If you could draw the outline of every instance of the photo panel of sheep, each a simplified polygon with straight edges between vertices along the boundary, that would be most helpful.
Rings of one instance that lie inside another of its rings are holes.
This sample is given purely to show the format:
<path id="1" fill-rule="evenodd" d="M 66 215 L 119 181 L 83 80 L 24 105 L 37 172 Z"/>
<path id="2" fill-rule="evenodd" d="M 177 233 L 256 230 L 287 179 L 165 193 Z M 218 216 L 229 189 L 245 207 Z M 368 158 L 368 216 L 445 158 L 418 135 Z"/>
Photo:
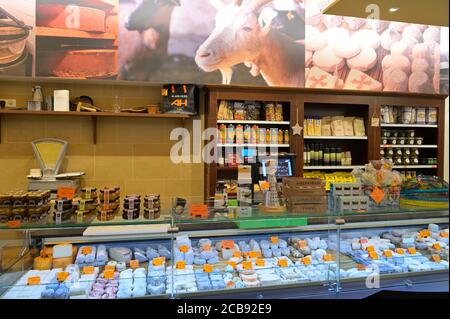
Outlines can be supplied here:
<path id="1" fill-rule="evenodd" d="M 116 79 L 118 72 L 118 14 L 119 0 L 36 0 L 36 76 L 45 76 L 63 78 L 92 79 Z"/>
<path id="2" fill-rule="evenodd" d="M 35 27 L 35 2 L 27 0 L 0 0 L 0 76 L 8 75 L 15 76 L 31 76 L 33 73 L 33 67 L 35 51 L 35 38 L 34 33 Z"/>
<path id="3" fill-rule="evenodd" d="M 302 1 L 294 0 L 157 0 L 120 0 L 119 33 L 119 79 L 180 83 L 235 84 L 269 86 L 304 87 L 304 12 Z"/>
<path id="4" fill-rule="evenodd" d="M 305 86 L 309 88 L 320 88 L 385 91 L 425 93 L 439 93 L 441 82 L 441 28 L 448 32 L 448 28 L 408 23 L 356 18 L 321 14 L 321 11 L 331 0 L 305 0 L 306 25 L 305 30 L 305 55 L 306 75 Z M 448 82 L 448 64 L 446 81 Z"/>

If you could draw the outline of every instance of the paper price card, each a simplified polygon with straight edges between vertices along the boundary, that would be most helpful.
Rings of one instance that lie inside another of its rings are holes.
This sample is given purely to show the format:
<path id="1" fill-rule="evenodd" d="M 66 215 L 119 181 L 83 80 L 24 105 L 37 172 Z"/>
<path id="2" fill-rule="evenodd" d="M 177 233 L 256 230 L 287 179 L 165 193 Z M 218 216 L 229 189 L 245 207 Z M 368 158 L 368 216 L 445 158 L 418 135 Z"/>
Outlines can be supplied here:
<path id="1" fill-rule="evenodd" d="M 252 259 L 261 257 L 261 252 L 257 251 L 250 251 L 248 254 L 249 257 L 252 258 Z"/>
<path id="2" fill-rule="evenodd" d="M 434 243 L 432 247 L 437 250 L 440 250 L 441 248 L 440 244 L 438 243 Z"/>
<path id="3" fill-rule="evenodd" d="M 414 247 L 410 247 L 409 249 L 408 247 L 408 253 L 412 255 L 415 255 L 417 252 L 415 248 Z"/>
<path id="4" fill-rule="evenodd" d="M 303 264 L 305 265 L 309 265 L 311 264 L 311 260 L 310 257 L 305 257 L 301 259 Z"/>
<path id="5" fill-rule="evenodd" d="M 21 227 L 21 221 L 19 220 L 14 220 L 12 221 L 8 221 L 7 223 L 7 227 L 10 228 L 17 228 Z"/>
<path id="6" fill-rule="evenodd" d="M 234 251 L 233 256 L 235 258 L 241 258 L 242 255 L 240 251 Z"/>
<path id="7" fill-rule="evenodd" d="M 62 271 L 63 272 L 58 272 L 57 275 L 57 279 L 59 282 L 63 282 L 64 281 L 68 278 L 69 274 L 68 272 Z"/>
<path id="8" fill-rule="evenodd" d="M 395 251 L 397 254 L 404 255 L 405 253 L 404 249 L 400 248 L 396 248 Z"/>
<path id="9" fill-rule="evenodd" d="M 419 236 L 423 238 L 424 237 L 430 237 L 430 231 L 428 230 L 422 230 L 421 232 L 420 230 Z"/>
<path id="10" fill-rule="evenodd" d="M 234 249 L 234 241 L 232 240 L 222 240 L 221 243 L 222 249 Z"/>
<path id="11" fill-rule="evenodd" d="M 323 257 L 323 261 L 328 262 L 332 261 L 333 259 L 331 254 L 325 254 Z"/>
<path id="12" fill-rule="evenodd" d="M 367 246 L 366 250 L 368 251 L 366 252 L 374 252 L 375 250 L 374 246 Z"/>
<path id="13" fill-rule="evenodd" d="M 104 274 L 104 278 L 109 280 L 114 279 L 114 271 L 105 271 Z"/>
<path id="14" fill-rule="evenodd" d="M 440 235 L 440 237 L 445 238 L 449 238 L 449 234 L 446 232 L 441 232 Z"/>
<path id="15" fill-rule="evenodd" d="M 213 266 L 210 264 L 205 264 L 203 268 L 203 271 L 207 273 L 211 273 L 213 270 Z"/>
<path id="16" fill-rule="evenodd" d="M 131 260 L 130 263 L 130 267 L 133 269 L 139 268 L 139 261 L 137 260 Z"/>
<path id="17" fill-rule="evenodd" d="M 88 274 L 93 274 L 94 272 L 94 266 L 84 266 L 82 269 L 83 274 L 90 275 Z"/>
<path id="18" fill-rule="evenodd" d="M 369 256 L 370 258 L 375 260 L 379 258 L 377 253 L 374 251 L 370 252 L 369 251 Z"/>
<path id="19" fill-rule="evenodd" d="M 228 261 L 228 265 L 232 266 L 234 270 L 235 268 L 236 270 L 237 263 L 234 261 Z"/>
<path id="20" fill-rule="evenodd" d="M 185 269 L 186 268 L 186 264 L 185 261 L 177 261 L 176 264 L 176 269 L 181 270 Z"/>
<path id="21" fill-rule="evenodd" d="M 393 254 L 391 250 L 385 250 L 384 252 L 383 250 L 383 255 L 387 258 L 392 258 L 393 256 Z"/>
<path id="22" fill-rule="evenodd" d="M 40 276 L 30 276 L 32 277 L 28 277 L 27 281 L 27 285 L 39 285 L 41 281 L 41 280 Z"/>
<path id="23" fill-rule="evenodd" d="M 185 253 L 187 253 L 189 250 L 189 246 L 185 245 L 180 245 L 179 248 L 180 252 Z"/>
<path id="24" fill-rule="evenodd" d="M 252 262 L 248 261 L 243 261 L 242 264 L 244 270 L 252 270 L 253 268 Z"/>
<path id="25" fill-rule="evenodd" d="M 277 236 L 272 236 L 271 238 L 270 236 L 270 241 L 274 244 L 278 244 L 279 242 L 279 237 Z"/>
<path id="26" fill-rule="evenodd" d="M 434 255 L 431 257 L 432 261 L 433 261 L 437 263 L 439 263 L 441 261 L 441 257 L 438 255 Z"/>
<path id="27" fill-rule="evenodd" d="M 81 248 L 81 251 L 83 255 L 87 255 L 92 253 L 92 247 L 88 246 L 85 246 Z"/>
<path id="28" fill-rule="evenodd" d="M 285 259 L 281 259 L 279 260 L 278 261 L 278 266 L 281 267 L 288 267 L 288 261 Z"/>
<path id="29" fill-rule="evenodd" d="M 256 260 L 256 265 L 260 267 L 264 267 L 265 265 L 265 260 L 260 258 Z"/>
<path id="30" fill-rule="evenodd" d="M 58 199 L 66 198 L 69 199 L 73 199 L 75 194 L 76 190 L 75 188 L 67 187 L 59 187 L 57 191 L 57 195 Z"/>
<path id="31" fill-rule="evenodd" d="M 366 266 L 362 264 L 358 264 L 356 265 L 358 270 L 365 270 L 366 268 Z"/>
<path id="32" fill-rule="evenodd" d="M 164 264 L 165 262 L 165 258 L 163 257 L 156 257 L 158 258 L 153 258 L 152 263 L 155 266 L 160 266 Z"/>
<path id="33" fill-rule="evenodd" d="M 115 270 L 115 266 L 113 265 L 106 265 L 105 267 L 105 271 L 110 271 L 114 272 Z"/>

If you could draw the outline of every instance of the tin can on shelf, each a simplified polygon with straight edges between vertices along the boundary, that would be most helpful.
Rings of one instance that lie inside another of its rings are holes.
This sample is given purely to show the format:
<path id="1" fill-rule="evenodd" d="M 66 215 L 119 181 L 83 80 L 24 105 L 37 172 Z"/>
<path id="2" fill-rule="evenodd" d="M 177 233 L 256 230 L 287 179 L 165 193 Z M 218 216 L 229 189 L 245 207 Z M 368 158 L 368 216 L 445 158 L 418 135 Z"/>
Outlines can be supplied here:
<path id="1" fill-rule="evenodd" d="M 410 137 L 414 138 L 415 136 L 415 130 L 408 130 L 407 129 L 406 134 L 407 132 L 406 137 Z"/>
<path id="2" fill-rule="evenodd" d="M 415 138 L 413 137 L 408 137 L 406 140 L 406 144 L 411 145 L 415 145 Z"/>
<path id="3" fill-rule="evenodd" d="M 397 143 L 397 137 L 392 137 L 388 139 L 389 144 L 396 145 Z"/>
<path id="4" fill-rule="evenodd" d="M 423 143 L 423 137 L 416 137 L 415 140 L 415 144 L 418 145 L 422 145 Z"/>

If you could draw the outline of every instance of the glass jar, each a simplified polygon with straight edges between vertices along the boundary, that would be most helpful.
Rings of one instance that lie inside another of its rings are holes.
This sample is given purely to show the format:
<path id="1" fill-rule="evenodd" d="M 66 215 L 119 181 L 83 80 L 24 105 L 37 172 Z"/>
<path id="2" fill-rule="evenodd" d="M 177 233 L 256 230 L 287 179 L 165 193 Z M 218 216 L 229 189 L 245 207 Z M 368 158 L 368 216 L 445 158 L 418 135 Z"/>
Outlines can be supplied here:
<path id="1" fill-rule="evenodd" d="M 428 163 L 428 159 L 426 158 L 421 158 L 420 160 L 420 164 L 423 165 L 427 165 Z"/>
<path id="2" fill-rule="evenodd" d="M 387 156 L 393 157 L 394 153 L 394 150 L 391 148 L 387 148 L 386 151 L 385 150 Z"/>
<path id="3" fill-rule="evenodd" d="M 403 152 L 401 148 L 397 148 L 395 149 L 394 150 L 394 156 L 402 156 L 403 154 Z"/>
<path id="4" fill-rule="evenodd" d="M 394 165 L 402 165 L 402 158 L 401 156 L 398 156 L 394 157 Z"/>
<path id="5" fill-rule="evenodd" d="M 381 140 L 381 144 L 384 145 L 388 144 L 389 140 L 387 137 L 382 137 Z"/>
<path id="6" fill-rule="evenodd" d="M 416 137 L 415 140 L 415 144 L 418 145 L 422 145 L 423 143 L 423 137 Z"/>
<path id="7" fill-rule="evenodd" d="M 415 138 L 410 137 L 406 139 L 406 144 L 410 145 L 414 145 L 415 143 Z"/>
<path id="8" fill-rule="evenodd" d="M 407 136 L 405 137 L 410 137 L 414 138 L 415 136 L 415 130 L 407 130 L 406 133 L 407 131 Z"/>
<path id="9" fill-rule="evenodd" d="M 419 164 L 419 160 L 417 156 L 413 156 L 411 159 L 411 164 L 413 165 L 417 165 Z"/>
<path id="10" fill-rule="evenodd" d="M 415 156 L 419 156 L 419 149 L 417 148 L 411 148 L 411 154 Z"/>
<path id="11" fill-rule="evenodd" d="M 389 160 L 389 161 L 393 162 L 393 157 L 388 155 L 385 157 L 385 160 Z"/>
<path id="12" fill-rule="evenodd" d="M 381 148 L 380 151 L 380 156 L 382 159 L 385 155 L 385 151 L 384 148 Z"/>
<path id="13" fill-rule="evenodd" d="M 403 150 L 403 154 L 409 156 L 411 155 L 411 150 L 408 148 L 404 148 Z"/>
<path id="14" fill-rule="evenodd" d="M 384 137 L 390 137 L 390 131 L 385 129 L 384 129 L 380 132 L 382 133 L 381 136 Z"/>
<path id="15" fill-rule="evenodd" d="M 394 145 L 398 144 L 397 143 L 397 137 L 392 137 L 390 138 L 389 139 L 389 144 Z"/>
<path id="16" fill-rule="evenodd" d="M 396 130 L 392 130 L 390 133 L 390 137 L 398 137 L 398 133 L 400 133 Z"/>
<path id="17" fill-rule="evenodd" d="M 410 158 L 406 156 L 402 158 L 402 164 L 405 165 L 410 165 L 411 163 Z"/>
<path id="18" fill-rule="evenodd" d="M 399 145 L 405 145 L 406 142 L 406 138 L 404 137 L 398 137 L 398 141 L 397 141 Z"/>
<path id="19" fill-rule="evenodd" d="M 404 131 L 399 131 L 398 133 L 398 137 L 401 138 L 403 137 L 404 139 L 406 136 L 406 132 Z"/>

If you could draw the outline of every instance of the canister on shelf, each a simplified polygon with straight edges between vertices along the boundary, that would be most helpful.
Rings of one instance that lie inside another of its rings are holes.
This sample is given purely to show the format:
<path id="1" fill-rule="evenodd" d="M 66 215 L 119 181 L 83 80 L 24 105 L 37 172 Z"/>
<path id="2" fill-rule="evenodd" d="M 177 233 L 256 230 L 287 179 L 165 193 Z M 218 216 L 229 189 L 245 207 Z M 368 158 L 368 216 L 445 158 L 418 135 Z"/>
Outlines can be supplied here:
<path id="1" fill-rule="evenodd" d="M 420 107 L 416 109 L 416 124 L 426 124 L 426 109 L 424 107 Z"/>
<path id="2" fill-rule="evenodd" d="M 258 127 L 257 125 L 253 125 L 251 128 L 251 142 L 249 143 L 254 144 L 258 143 Z"/>
<path id="3" fill-rule="evenodd" d="M 438 124 L 437 123 L 437 109 L 433 107 L 428 107 L 426 110 L 426 123 L 432 125 Z"/>
<path id="4" fill-rule="evenodd" d="M 415 137 L 415 144 L 418 145 L 422 145 L 423 143 L 423 137 Z"/>
<path id="5" fill-rule="evenodd" d="M 407 130 L 406 133 L 407 133 L 406 137 L 409 137 L 414 138 L 415 136 L 415 130 Z"/>
<path id="6" fill-rule="evenodd" d="M 289 133 L 290 133 L 288 129 L 287 128 L 284 132 L 284 144 L 289 144 L 290 142 L 290 137 Z"/>

